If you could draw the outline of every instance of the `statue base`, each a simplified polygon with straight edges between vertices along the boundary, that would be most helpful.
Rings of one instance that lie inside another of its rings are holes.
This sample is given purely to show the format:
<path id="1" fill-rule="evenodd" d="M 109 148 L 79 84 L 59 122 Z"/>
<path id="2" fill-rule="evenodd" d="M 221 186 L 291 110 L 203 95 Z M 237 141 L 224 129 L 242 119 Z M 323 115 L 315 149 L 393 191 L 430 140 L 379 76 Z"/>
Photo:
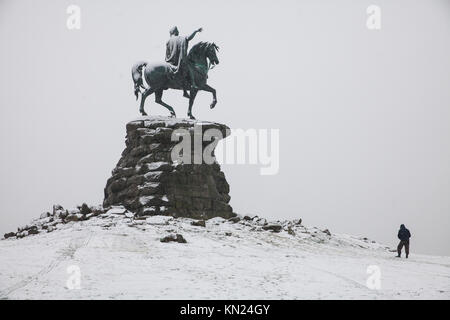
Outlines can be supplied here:
<path id="1" fill-rule="evenodd" d="M 198 219 L 208 219 L 214 217 L 229 218 L 235 216 L 230 205 L 229 186 L 219 164 L 214 161 L 210 164 L 203 162 L 197 164 L 193 161 L 188 163 L 177 160 L 173 161 L 172 152 L 179 141 L 172 141 L 174 130 L 183 129 L 192 137 L 200 131 L 201 133 L 208 129 L 217 129 L 226 137 L 229 133 L 229 128 L 223 124 L 158 116 L 159 117 L 141 117 L 126 124 L 126 147 L 116 167 L 112 172 L 112 176 L 108 179 L 105 189 L 104 207 L 116 205 L 122 205 L 139 215 L 168 215 L 176 217 L 188 217 Z M 201 143 L 202 151 L 208 145 Z"/>

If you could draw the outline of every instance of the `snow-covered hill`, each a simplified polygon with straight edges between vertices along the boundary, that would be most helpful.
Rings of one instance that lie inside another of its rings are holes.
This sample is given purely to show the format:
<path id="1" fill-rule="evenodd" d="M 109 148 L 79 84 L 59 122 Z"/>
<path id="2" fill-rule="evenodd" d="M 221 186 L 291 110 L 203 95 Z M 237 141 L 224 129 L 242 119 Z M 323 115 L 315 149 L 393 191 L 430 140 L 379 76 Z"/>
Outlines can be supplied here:
<path id="1" fill-rule="evenodd" d="M 128 212 L 117 208 L 104 213 L 92 214 L 82 221 L 61 221 L 57 218 L 43 217 L 33 222 L 38 234 L 19 239 L 15 237 L 0 241 L 0 298 L 9 299 L 240 299 L 450 299 L 450 257 L 440 257 L 411 254 L 409 259 L 399 259 L 384 246 L 367 239 L 330 233 L 326 231 L 303 226 L 299 221 L 268 222 L 261 218 L 231 219 L 214 218 L 206 221 L 205 226 L 193 219 L 158 216 L 138 219 Z M 380 270 L 380 289 L 369 289 L 366 283 L 367 279 L 376 275 L 373 270 Z M 187 242 L 162 242 L 161 239 L 176 239 L 175 234 L 180 234 Z M 79 274 L 80 288 L 67 289 L 76 283 Z"/>

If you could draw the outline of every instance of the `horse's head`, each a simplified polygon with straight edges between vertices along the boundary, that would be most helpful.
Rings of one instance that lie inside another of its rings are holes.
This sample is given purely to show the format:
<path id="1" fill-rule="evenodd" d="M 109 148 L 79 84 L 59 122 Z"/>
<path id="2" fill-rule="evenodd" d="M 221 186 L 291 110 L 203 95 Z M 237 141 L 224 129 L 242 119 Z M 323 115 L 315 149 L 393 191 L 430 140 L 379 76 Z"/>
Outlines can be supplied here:
<path id="1" fill-rule="evenodd" d="M 219 47 L 214 43 L 208 43 L 207 49 L 207 53 L 206 54 L 212 65 L 214 65 L 219 64 L 219 60 L 216 53 L 219 49 Z"/>
<path id="2" fill-rule="evenodd" d="M 200 42 L 195 45 L 194 45 L 190 51 L 188 56 L 189 56 L 191 60 L 195 60 L 197 58 L 208 58 L 212 66 L 219 64 L 219 60 L 217 56 L 216 51 L 218 51 L 219 47 L 214 43 L 208 42 Z"/>

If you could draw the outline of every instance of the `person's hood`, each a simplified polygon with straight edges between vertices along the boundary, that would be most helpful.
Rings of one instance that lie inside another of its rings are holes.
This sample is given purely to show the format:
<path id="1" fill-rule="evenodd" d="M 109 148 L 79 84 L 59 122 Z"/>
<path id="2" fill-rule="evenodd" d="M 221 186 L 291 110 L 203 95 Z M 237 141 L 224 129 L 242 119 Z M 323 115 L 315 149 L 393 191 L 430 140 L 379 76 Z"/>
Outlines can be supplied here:
<path id="1" fill-rule="evenodd" d="M 401 230 L 406 229 L 405 225 L 403 224 L 401 224 L 400 228 Z"/>

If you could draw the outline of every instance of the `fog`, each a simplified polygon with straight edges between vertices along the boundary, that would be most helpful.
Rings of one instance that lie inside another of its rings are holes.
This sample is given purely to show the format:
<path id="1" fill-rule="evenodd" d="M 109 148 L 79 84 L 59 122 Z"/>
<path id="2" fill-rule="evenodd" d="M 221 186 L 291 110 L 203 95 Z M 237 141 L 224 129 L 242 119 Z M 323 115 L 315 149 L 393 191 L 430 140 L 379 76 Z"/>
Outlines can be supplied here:
<path id="1" fill-rule="evenodd" d="M 398 226 L 403 223 L 411 230 L 411 252 L 450 255 L 450 12 L 450 2 L 445 0 L 354 1 L 260 1 L 98 1 L 42 1 L 0 0 L 0 101 L 1 191 L 0 233 L 11 231 L 37 217 L 57 203 L 69 208 L 82 203 L 99 204 L 103 202 L 103 189 L 124 148 L 125 124 L 139 115 L 130 72 L 132 64 L 139 60 L 154 62 L 163 61 L 170 28 L 176 24 L 181 34 L 188 35 L 201 26 L 204 30 L 191 41 L 191 46 L 199 41 L 214 41 L 220 48 L 218 65 L 210 72 L 208 83 L 218 91 L 218 105 L 210 111 L 211 95 L 205 91 L 198 94 L 193 110 L 198 119 L 222 122 L 235 129 L 279 129 L 279 172 L 274 175 L 260 175 L 261 166 L 230 164 L 221 166 L 231 187 L 231 205 L 236 213 L 263 216 L 270 219 L 302 218 L 304 224 L 326 228 L 333 232 L 364 236 L 396 247 Z M 187 102 L 180 91 L 165 91 L 163 100 L 173 106 L 179 117 L 186 117 Z M 381 8 L 381 30 L 368 30 L 366 9 L 373 3 Z M 71 3 L 81 8 L 81 29 L 68 30 L 66 9 Z M 147 98 L 146 109 L 149 114 L 168 115 L 168 111 L 155 103 L 153 96 Z"/>

